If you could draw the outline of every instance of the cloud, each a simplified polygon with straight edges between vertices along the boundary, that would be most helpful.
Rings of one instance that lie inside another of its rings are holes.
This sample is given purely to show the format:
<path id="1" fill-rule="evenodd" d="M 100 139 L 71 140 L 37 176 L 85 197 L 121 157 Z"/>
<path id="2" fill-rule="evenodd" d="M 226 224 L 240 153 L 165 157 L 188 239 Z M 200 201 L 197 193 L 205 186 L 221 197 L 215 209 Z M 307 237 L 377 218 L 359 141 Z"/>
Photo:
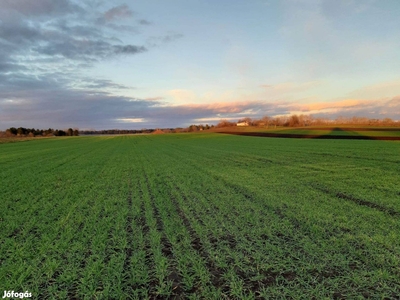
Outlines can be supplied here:
<path id="1" fill-rule="evenodd" d="M 115 52 L 115 53 L 120 54 L 135 54 L 145 52 L 147 51 L 147 48 L 143 46 L 127 45 L 122 46 L 118 45 L 116 46 L 114 46 Z"/>
<path id="2" fill-rule="evenodd" d="M 52 60 L 52 64 L 64 65 L 66 61 L 59 58 L 63 58 L 73 61 L 83 61 L 91 63 L 120 54 L 138 54 L 148 50 L 143 46 L 126 44 L 109 34 L 115 35 L 123 29 L 132 30 L 129 25 L 113 23 L 111 21 L 118 22 L 121 18 L 133 14 L 126 5 L 115 7 L 107 11 L 104 15 L 109 22 L 104 24 L 98 22 L 98 11 L 84 7 L 85 2 L 81 2 L 81 7 L 69 0 L 52 1 L 48 0 L 22 1 L 0 1 L 0 55 L 5 57 L 7 61 L 13 60 L 17 61 L 29 56 L 29 64 L 33 65 L 37 60 L 42 60 L 44 56 Z M 6 65 L 10 68 L 16 66 Z M 27 67 L 27 61 L 24 66 Z"/>
<path id="3" fill-rule="evenodd" d="M 125 32 L 134 33 L 137 27 L 121 22 L 135 15 L 127 5 L 116 6 L 104 11 L 101 2 L 62 0 L 37 0 L 33 1 L 17 0 L 0 0 L 0 128 L 4 129 L 13 126 L 38 127 L 42 128 L 49 127 L 109 128 L 128 127 L 138 123 L 149 126 L 172 120 L 170 125 L 175 122 L 172 111 L 168 111 L 165 115 L 162 109 L 166 104 L 162 97 L 139 99 L 135 97 L 119 96 L 118 92 L 124 90 L 125 95 L 133 92 L 133 88 L 108 80 L 84 75 L 86 69 L 90 68 L 97 62 L 120 56 L 135 55 L 148 51 L 148 47 L 124 42 Z M 159 44 L 171 42 L 181 35 L 169 33 L 158 38 Z M 145 19 L 131 21 L 143 25 L 148 24 Z M 143 42 L 149 39 L 143 36 Z"/>
<path id="4" fill-rule="evenodd" d="M 3 61 L 2 62 L 0 57 L 0 73 L 4 72 L 21 71 L 26 70 L 28 69 L 24 66 L 14 63 L 7 62 Z"/>
<path id="5" fill-rule="evenodd" d="M 164 119 L 165 115 L 169 116 L 173 116 L 173 120 L 180 125 L 186 125 L 191 124 L 196 121 L 203 122 L 205 121 L 213 123 L 218 120 L 225 119 L 233 120 L 245 117 L 252 117 L 256 118 L 267 115 L 285 114 L 289 112 L 285 106 L 277 103 L 270 103 L 259 101 L 237 101 L 233 102 L 222 102 L 206 104 L 193 104 L 171 105 L 162 107 L 162 110 L 154 111 L 154 117 Z M 164 115 L 164 116 L 160 114 L 161 111 Z"/>
<path id="6" fill-rule="evenodd" d="M 273 116 L 296 114 L 311 114 L 315 116 L 321 116 L 329 118 L 336 118 L 340 116 L 346 116 L 350 117 L 354 116 L 374 118 L 383 118 L 388 117 L 400 120 L 400 95 L 389 99 L 381 100 L 349 99 L 327 103 L 325 102 L 316 102 L 305 104 L 300 104 L 293 102 L 281 102 L 249 101 L 225 102 L 206 104 L 189 104 L 166 107 L 166 110 L 174 111 L 178 121 L 180 118 L 187 119 L 192 118 L 192 121 L 206 122 L 214 122 L 223 119 L 233 120 L 245 117 L 259 118 L 266 115 Z"/>
<path id="7" fill-rule="evenodd" d="M 193 91 L 182 89 L 175 89 L 167 91 L 167 94 L 171 96 L 172 97 L 174 101 L 178 102 L 183 103 L 193 102 L 196 101 L 197 97 Z"/>
<path id="8" fill-rule="evenodd" d="M 145 98 L 142 100 L 151 101 L 160 101 L 166 98 L 162 97 L 158 96 L 159 97 L 151 97 Z"/>
<path id="9" fill-rule="evenodd" d="M 103 16 L 106 21 L 112 21 L 116 19 L 125 18 L 129 18 L 133 16 L 133 12 L 126 4 L 122 4 L 124 5 L 117 6 L 110 9 L 105 12 Z"/>
<path id="10" fill-rule="evenodd" d="M 345 116 L 350 117 L 355 116 L 373 118 L 383 118 L 387 117 L 400 120 L 400 95 L 391 98 L 367 100 L 365 99 L 347 99 L 339 101 L 329 102 L 319 102 L 304 104 L 290 104 L 286 107 L 290 113 L 295 113 L 312 114 L 318 116 L 323 116 L 331 118 L 335 118 L 339 116 Z"/>
<path id="11" fill-rule="evenodd" d="M 100 90 L 107 89 L 115 89 L 119 90 L 124 89 L 132 89 L 132 87 L 128 87 L 124 85 L 120 84 L 118 84 L 110 80 L 104 79 L 103 79 L 82 78 L 79 82 L 75 83 L 73 83 L 73 87 L 75 88 L 90 89 Z"/>
<path id="12" fill-rule="evenodd" d="M 180 108 L 183 111 L 189 112 L 194 111 L 201 111 L 205 112 L 206 111 L 212 114 L 235 114 L 247 112 L 254 111 L 254 110 L 259 111 L 271 104 L 262 102 L 252 101 L 247 102 L 243 101 L 244 102 L 225 102 L 205 104 L 190 104 L 175 106 Z"/>
<path id="13" fill-rule="evenodd" d="M 142 19 L 138 21 L 140 25 L 150 25 L 153 23 L 145 19 Z"/>
<path id="14" fill-rule="evenodd" d="M 354 91 L 349 94 L 349 96 L 356 98 L 360 98 L 371 99 L 387 97 L 393 97 L 400 94 L 400 80 L 391 80 L 393 81 L 388 81 L 370 85 L 368 86 L 363 87 Z"/>
<path id="15" fill-rule="evenodd" d="M 155 36 L 148 38 L 147 43 L 150 47 L 158 47 L 162 45 L 163 44 L 169 43 L 179 39 L 183 38 L 184 35 L 179 33 L 169 33 L 163 36 Z"/>
<path id="16" fill-rule="evenodd" d="M 196 121 L 214 122 L 220 119 L 234 120 L 247 116 L 254 117 L 282 115 L 293 113 L 316 114 L 334 116 L 342 114 L 391 117 L 399 120 L 400 104 L 400 89 L 397 81 L 368 86 L 352 93 L 347 99 L 325 103 L 320 100 L 310 101 L 315 96 L 302 94 L 311 93 L 326 82 L 312 80 L 301 82 L 267 83 L 250 94 L 236 89 L 220 93 L 213 91 L 199 95 L 188 89 L 172 89 L 156 97 L 134 97 L 134 88 L 102 78 L 89 77 L 85 71 L 101 61 L 118 58 L 122 60 L 127 55 L 138 55 L 182 38 L 182 34 L 171 32 L 150 37 L 143 34 L 134 36 L 138 42 L 132 42 L 132 35 L 150 23 L 145 19 L 138 19 L 133 11 L 125 4 L 104 9 L 102 1 L 95 1 L 51 0 L 0 0 L 0 128 L 4 129 L 11 126 L 68 128 L 73 127 L 103 129 L 109 128 L 164 127 L 186 126 Z M 319 1 L 303 0 L 297 2 L 298 14 L 286 16 L 288 24 L 282 29 L 285 35 L 304 47 L 292 47 L 302 57 L 309 44 L 318 47 L 322 44 L 322 50 L 332 47 L 337 51 L 337 42 L 342 40 L 331 26 L 330 17 L 320 10 Z M 326 63 L 319 65 L 319 59 L 325 60 L 323 56 L 306 63 L 314 62 L 320 68 L 326 68 Z M 246 73 L 249 69 L 246 63 L 237 65 Z M 375 50 L 369 48 L 363 55 L 367 57 Z M 355 50 L 351 47 L 344 47 L 343 52 Z M 119 96 L 118 91 L 130 96 Z M 387 46 L 381 46 L 383 53 Z"/>
<path id="17" fill-rule="evenodd" d="M 0 10 L 9 10 L 17 12 L 27 16 L 55 15 L 59 15 L 67 13 L 71 13 L 80 12 L 81 8 L 77 5 L 67 0 L 56 0 L 58 1 L 50 0 L 37 0 L 33 1 L 19 0 L 4 0 L 0 2 Z"/>
<path id="18" fill-rule="evenodd" d="M 155 101 L 151 102 L 130 97 L 117 96 L 110 92 L 87 88 L 73 89 L 69 88 L 62 80 L 58 80 L 50 77 L 42 77 L 38 80 L 28 77 L 24 78 L 11 84 L 6 84 L 2 83 L 0 86 L 0 128 L 7 128 L 12 126 L 39 127 L 57 127 L 62 128 L 74 126 L 83 128 L 87 127 L 100 128 L 115 128 L 119 126 L 121 122 L 116 120 L 121 119 L 134 119 L 141 118 L 148 113 L 149 109 L 159 103 Z M 111 84 L 106 81 L 106 85 Z"/>
<path id="19" fill-rule="evenodd" d="M 10 78 L 0 74 L 0 128 L 5 129 L 12 126 L 38 127 L 42 128 L 49 127 L 66 128 L 71 127 L 105 129 L 113 128 L 128 129 L 187 126 L 194 123 L 216 123 L 222 119 L 237 120 L 244 117 L 258 118 L 264 116 L 288 115 L 293 113 L 310 114 L 317 116 L 333 118 L 340 116 L 364 116 L 374 118 L 382 118 L 389 117 L 395 119 L 400 119 L 400 95 L 392 98 L 371 100 L 359 99 L 348 99 L 326 103 L 317 101 L 306 103 L 267 101 L 231 101 L 208 103 L 188 103 L 172 104 L 164 101 L 162 97 L 146 98 L 142 99 L 133 97 L 117 96 L 107 90 L 113 88 L 114 82 L 106 80 L 93 80 L 89 78 L 79 78 L 85 83 L 73 89 L 69 87 L 70 81 L 61 73 L 56 76 L 53 74 L 36 78 L 26 75 Z M 172 90 L 179 95 L 184 96 L 187 90 Z"/>
<path id="20" fill-rule="evenodd" d="M 14 20 L 7 20 L 2 22 L 0 28 L 0 37 L 3 41 L 1 42 L 7 45 L 8 44 L 9 49 L 16 49 L 20 44 L 25 45 L 29 43 L 33 43 L 39 39 L 42 40 L 44 37 L 40 29 L 37 24 L 30 24 L 23 20 L 18 18 Z"/>
<path id="21" fill-rule="evenodd" d="M 347 100 L 338 101 L 334 102 L 320 102 L 307 104 L 293 105 L 292 108 L 300 111 L 307 112 L 318 111 L 344 109 L 349 109 L 359 107 L 363 105 L 368 105 L 370 102 L 366 100 L 347 99 Z"/>
<path id="22" fill-rule="evenodd" d="M 145 122 L 145 119 L 141 118 L 118 118 L 120 119 L 116 119 L 116 121 L 124 123 L 141 123 Z"/>
<path id="23" fill-rule="evenodd" d="M 164 36 L 160 37 L 159 36 L 160 41 L 164 43 L 168 43 L 174 41 L 183 37 L 183 34 L 177 33 L 171 33 Z"/>
<path id="24" fill-rule="evenodd" d="M 193 121 L 197 123 L 216 123 L 222 120 L 220 117 L 211 117 L 207 118 L 202 118 L 194 119 Z M 233 121 L 237 121 L 238 118 L 236 117 L 225 117 L 224 120 Z"/>

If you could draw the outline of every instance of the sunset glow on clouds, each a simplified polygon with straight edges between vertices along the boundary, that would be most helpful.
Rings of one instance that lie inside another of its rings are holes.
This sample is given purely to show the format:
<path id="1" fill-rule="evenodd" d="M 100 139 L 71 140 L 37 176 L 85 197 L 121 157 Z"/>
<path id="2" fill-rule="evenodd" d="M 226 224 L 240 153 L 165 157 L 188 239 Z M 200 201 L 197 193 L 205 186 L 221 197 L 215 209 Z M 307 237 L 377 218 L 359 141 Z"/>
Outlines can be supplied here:
<path id="1" fill-rule="evenodd" d="M 0 2 L 0 130 L 13 126 L 36 127 L 72 127 L 101 129 L 112 128 L 126 129 L 187 126 L 194 123 L 216 123 L 221 119 L 235 120 L 245 117 L 257 118 L 266 115 L 310 114 L 329 118 L 358 116 L 400 119 L 400 57 L 398 53 L 400 46 L 400 6 L 397 0 L 379 1 L 349 0 L 222 1 L 180 2 L 137 1 L 16 0 Z"/>

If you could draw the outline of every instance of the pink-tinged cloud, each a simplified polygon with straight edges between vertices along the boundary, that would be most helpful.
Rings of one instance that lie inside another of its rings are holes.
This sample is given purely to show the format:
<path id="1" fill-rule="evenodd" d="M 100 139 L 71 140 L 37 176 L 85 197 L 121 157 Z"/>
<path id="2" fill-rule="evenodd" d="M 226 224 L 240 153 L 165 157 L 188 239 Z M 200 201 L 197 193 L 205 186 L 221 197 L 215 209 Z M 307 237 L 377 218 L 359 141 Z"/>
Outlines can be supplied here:
<path id="1" fill-rule="evenodd" d="M 391 108 L 400 108 L 400 99 L 400 95 L 398 96 L 397 96 L 390 100 L 386 103 L 388 108 L 390 107 Z M 397 111 L 400 115 L 400 109 Z"/>
<path id="2" fill-rule="evenodd" d="M 166 99 L 163 97 L 157 96 L 159 97 L 151 97 L 145 98 L 142 100 L 151 101 L 160 101 Z"/>
<path id="3" fill-rule="evenodd" d="M 211 113 L 218 114 L 234 114 L 243 113 L 247 111 L 259 111 L 271 104 L 258 101 L 244 101 L 242 102 L 222 102 L 202 104 L 187 104 L 175 106 L 175 108 L 180 109 L 186 111 L 207 111 Z"/>
<path id="4" fill-rule="evenodd" d="M 214 118 L 218 115 L 227 117 L 241 116 L 245 114 L 257 116 L 268 115 L 272 116 L 279 115 L 287 115 L 295 113 L 308 114 L 316 114 L 320 113 L 329 114 L 333 116 L 339 115 L 342 113 L 354 113 L 355 116 L 362 116 L 362 113 L 367 113 L 371 118 L 371 112 L 375 112 L 379 118 L 386 113 L 391 115 L 391 117 L 396 116 L 400 117 L 400 95 L 391 99 L 379 100 L 348 99 L 334 102 L 317 102 L 302 104 L 291 102 L 275 102 L 253 101 L 222 102 L 198 104 L 186 104 L 169 106 L 163 107 L 174 111 L 181 115 L 202 115 L 197 118 Z"/>
<path id="5" fill-rule="evenodd" d="M 350 99 L 328 103 L 324 102 L 317 102 L 302 104 L 291 102 L 276 102 L 254 101 L 221 102 L 202 104 L 189 104 L 166 106 L 151 116 L 155 118 L 160 117 L 169 117 L 173 116 L 178 119 L 192 120 L 191 123 L 196 122 L 213 122 L 223 119 L 233 120 L 245 117 L 258 118 L 268 115 L 270 117 L 294 114 L 307 114 L 334 119 L 340 116 L 352 117 L 353 116 L 383 119 L 387 117 L 394 119 L 400 119 L 400 95 L 394 98 L 383 100 L 374 100 Z"/>
<path id="6" fill-rule="evenodd" d="M 393 119 L 400 120 L 400 95 L 392 98 L 369 100 L 365 100 L 349 99 L 335 102 L 325 103 L 314 103 L 295 105 L 297 104 L 291 105 L 287 108 L 293 113 L 300 113 L 317 115 L 331 118 L 335 118 L 339 116 L 345 116 L 349 117 L 353 116 L 373 118 L 379 118 L 379 119 L 388 117 Z"/>
<path id="7" fill-rule="evenodd" d="M 400 94 L 400 80 L 393 80 L 395 81 L 380 82 L 382 83 L 370 85 L 354 91 L 354 92 L 350 93 L 351 98 L 355 98 L 372 99 L 386 97 L 393 97 Z"/>
<path id="8" fill-rule="evenodd" d="M 115 19 L 122 18 L 128 18 L 132 16 L 134 14 L 126 4 L 122 4 L 124 5 L 117 6 L 110 9 L 104 13 L 104 19 L 108 21 L 111 21 Z"/>
<path id="9" fill-rule="evenodd" d="M 181 89 L 174 89 L 168 91 L 167 94 L 175 100 L 173 101 L 176 101 L 182 103 L 188 102 L 192 102 L 196 101 L 196 95 L 193 91 L 189 90 Z"/>
<path id="10" fill-rule="evenodd" d="M 292 106 L 293 109 L 304 112 L 319 111 L 336 109 L 334 110 L 343 109 L 355 108 L 372 104 L 372 101 L 363 100 L 347 99 L 348 100 L 344 100 L 335 102 L 325 102 L 313 103 L 296 105 L 296 104 Z"/>

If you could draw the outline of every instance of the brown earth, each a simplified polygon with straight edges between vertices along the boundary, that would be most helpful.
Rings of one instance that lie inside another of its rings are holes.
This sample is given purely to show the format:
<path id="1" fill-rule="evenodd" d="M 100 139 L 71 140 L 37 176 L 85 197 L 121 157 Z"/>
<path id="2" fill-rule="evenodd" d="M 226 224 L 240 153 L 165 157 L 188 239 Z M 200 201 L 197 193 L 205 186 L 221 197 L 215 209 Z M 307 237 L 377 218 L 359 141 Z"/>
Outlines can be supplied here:
<path id="1" fill-rule="evenodd" d="M 157 129 L 151 133 L 154 134 L 163 134 L 166 132 L 161 131 L 163 130 Z"/>

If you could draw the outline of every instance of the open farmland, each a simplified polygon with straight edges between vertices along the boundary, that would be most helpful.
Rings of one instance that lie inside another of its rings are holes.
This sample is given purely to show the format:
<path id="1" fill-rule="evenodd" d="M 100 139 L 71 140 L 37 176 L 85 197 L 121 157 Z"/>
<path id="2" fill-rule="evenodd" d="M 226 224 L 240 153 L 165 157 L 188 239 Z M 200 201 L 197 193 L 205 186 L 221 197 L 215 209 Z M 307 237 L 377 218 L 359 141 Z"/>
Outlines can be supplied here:
<path id="1" fill-rule="evenodd" d="M 213 131 L 228 134 L 232 134 L 246 136 L 273 137 L 288 138 L 305 138 L 328 139 L 342 139 L 375 140 L 395 140 L 400 141 L 400 128 L 393 127 L 389 128 L 381 127 L 367 127 L 369 126 L 361 127 L 345 127 L 341 126 L 335 127 L 315 127 L 311 126 L 295 128 L 281 127 L 276 128 L 272 127 L 268 128 L 262 127 L 255 127 L 252 126 L 248 127 L 238 127 L 218 128 Z"/>
<path id="2" fill-rule="evenodd" d="M 55 138 L 0 145 L 0 290 L 31 291 L 33 299 L 137 299 L 156 298 L 251 299 L 255 298 L 336 299 L 375 298 L 400 299 L 400 141 L 291 139 L 263 138 L 217 134 L 178 134 L 173 135 Z"/>

